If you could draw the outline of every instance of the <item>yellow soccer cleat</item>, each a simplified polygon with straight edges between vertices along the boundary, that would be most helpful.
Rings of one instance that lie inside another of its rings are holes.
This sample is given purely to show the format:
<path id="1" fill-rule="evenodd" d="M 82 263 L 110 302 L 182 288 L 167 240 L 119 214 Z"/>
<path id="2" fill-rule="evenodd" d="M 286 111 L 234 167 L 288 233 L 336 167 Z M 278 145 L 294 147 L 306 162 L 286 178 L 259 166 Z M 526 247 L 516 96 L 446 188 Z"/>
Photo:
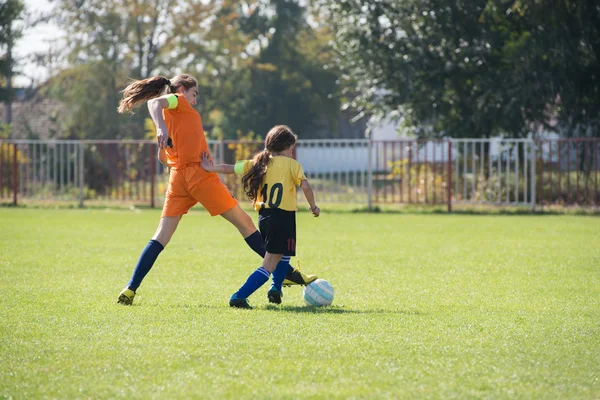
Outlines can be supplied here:
<path id="1" fill-rule="evenodd" d="M 125 288 L 120 294 L 118 300 L 118 304 L 127 305 L 132 305 L 135 295 L 135 291 Z"/>
<path id="2" fill-rule="evenodd" d="M 292 272 L 288 272 L 283 282 L 283 286 L 302 285 L 306 285 L 314 281 L 318 278 L 316 275 L 309 275 L 304 273 L 300 271 L 299 266 L 299 261 L 298 263 L 298 267 L 295 267 Z"/>

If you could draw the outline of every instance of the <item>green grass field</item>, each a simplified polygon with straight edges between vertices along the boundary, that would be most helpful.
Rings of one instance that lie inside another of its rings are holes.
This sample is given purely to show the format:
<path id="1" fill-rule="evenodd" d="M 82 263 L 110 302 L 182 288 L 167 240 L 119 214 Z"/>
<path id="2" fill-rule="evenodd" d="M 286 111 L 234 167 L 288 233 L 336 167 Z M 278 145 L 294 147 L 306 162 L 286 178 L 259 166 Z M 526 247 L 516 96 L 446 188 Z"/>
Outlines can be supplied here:
<path id="1" fill-rule="evenodd" d="M 311 308 L 304 305 L 300 286 L 286 289 L 283 306 L 268 305 L 265 286 L 250 298 L 255 310 L 229 309 L 228 298 L 261 263 L 235 230 L 222 219 L 197 210 L 184 217 L 179 230 L 138 291 L 141 296 L 132 307 L 117 306 L 116 298 L 129 278 L 137 258 L 156 228 L 160 211 L 0 208 L 0 397 L 19 399 L 125 398 L 348 399 L 452 398 L 599 399 L 600 391 L 600 219 L 596 216 L 552 215 L 459 215 L 404 213 L 324 213 L 317 220 L 307 213 L 298 214 L 298 253 L 302 269 L 330 281 L 337 292 L 333 307 Z"/>

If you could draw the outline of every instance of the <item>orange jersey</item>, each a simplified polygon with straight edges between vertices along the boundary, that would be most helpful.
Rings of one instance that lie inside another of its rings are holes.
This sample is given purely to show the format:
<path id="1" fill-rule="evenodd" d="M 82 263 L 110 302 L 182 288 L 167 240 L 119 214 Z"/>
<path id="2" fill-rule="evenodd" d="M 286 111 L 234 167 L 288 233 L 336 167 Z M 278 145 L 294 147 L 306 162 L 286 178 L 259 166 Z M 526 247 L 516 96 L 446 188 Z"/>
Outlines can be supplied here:
<path id="1" fill-rule="evenodd" d="M 202 153 L 208 151 L 208 147 L 204 133 L 201 118 L 198 112 L 192 108 L 183 95 L 177 94 L 177 107 L 163 109 L 163 115 L 173 147 L 166 147 L 167 163 L 172 169 L 169 175 L 169 183 L 166 193 L 162 216 L 166 217 L 183 215 L 199 201 L 211 215 L 219 215 L 239 204 L 222 182 L 217 174 L 208 172 L 201 167 L 200 163 Z"/>
<path id="2" fill-rule="evenodd" d="M 208 152 L 208 147 L 202 125 L 201 117 L 197 111 L 188 103 L 183 95 L 177 94 L 178 105 L 173 109 L 163 109 L 163 116 L 167 126 L 168 132 L 174 147 L 166 147 L 167 162 L 170 167 L 175 168 L 179 168 L 193 162 L 200 163 L 202 152 Z"/>

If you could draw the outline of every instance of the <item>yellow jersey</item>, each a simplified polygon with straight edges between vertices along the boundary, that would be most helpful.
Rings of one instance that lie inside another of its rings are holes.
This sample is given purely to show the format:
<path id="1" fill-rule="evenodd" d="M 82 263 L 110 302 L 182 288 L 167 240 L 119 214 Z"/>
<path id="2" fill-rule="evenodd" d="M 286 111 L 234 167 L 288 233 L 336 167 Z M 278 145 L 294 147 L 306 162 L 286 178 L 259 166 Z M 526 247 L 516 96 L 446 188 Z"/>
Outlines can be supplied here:
<path id="1" fill-rule="evenodd" d="M 296 189 L 306 177 L 301 164 L 292 158 L 284 156 L 271 156 L 267 167 L 267 171 L 263 179 L 262 186 L 258 192 L 254 207 L 258 211 L 263 208 L 277 208 L 288 211 L 297 211 Z M 236 163 L 235 168 L 235 173 L 244 175 L 251 169 L 254 164 L 252 159 Z"/>

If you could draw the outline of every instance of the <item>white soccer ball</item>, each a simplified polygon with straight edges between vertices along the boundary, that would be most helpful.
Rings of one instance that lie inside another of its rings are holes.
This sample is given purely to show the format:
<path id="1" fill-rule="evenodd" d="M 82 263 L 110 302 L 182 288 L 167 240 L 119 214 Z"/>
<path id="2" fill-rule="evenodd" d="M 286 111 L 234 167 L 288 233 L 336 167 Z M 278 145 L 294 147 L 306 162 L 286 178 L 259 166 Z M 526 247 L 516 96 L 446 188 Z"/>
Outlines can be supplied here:
<path id="1" fill-rule="evenodd" d="M 330 283 L 323 279 L 317 279 L 304 287 L 303 294 L 303 298 L 307 305 L 312 306 L 327 306 L 332 304 L 334 297 L 334 290 Z"/>

